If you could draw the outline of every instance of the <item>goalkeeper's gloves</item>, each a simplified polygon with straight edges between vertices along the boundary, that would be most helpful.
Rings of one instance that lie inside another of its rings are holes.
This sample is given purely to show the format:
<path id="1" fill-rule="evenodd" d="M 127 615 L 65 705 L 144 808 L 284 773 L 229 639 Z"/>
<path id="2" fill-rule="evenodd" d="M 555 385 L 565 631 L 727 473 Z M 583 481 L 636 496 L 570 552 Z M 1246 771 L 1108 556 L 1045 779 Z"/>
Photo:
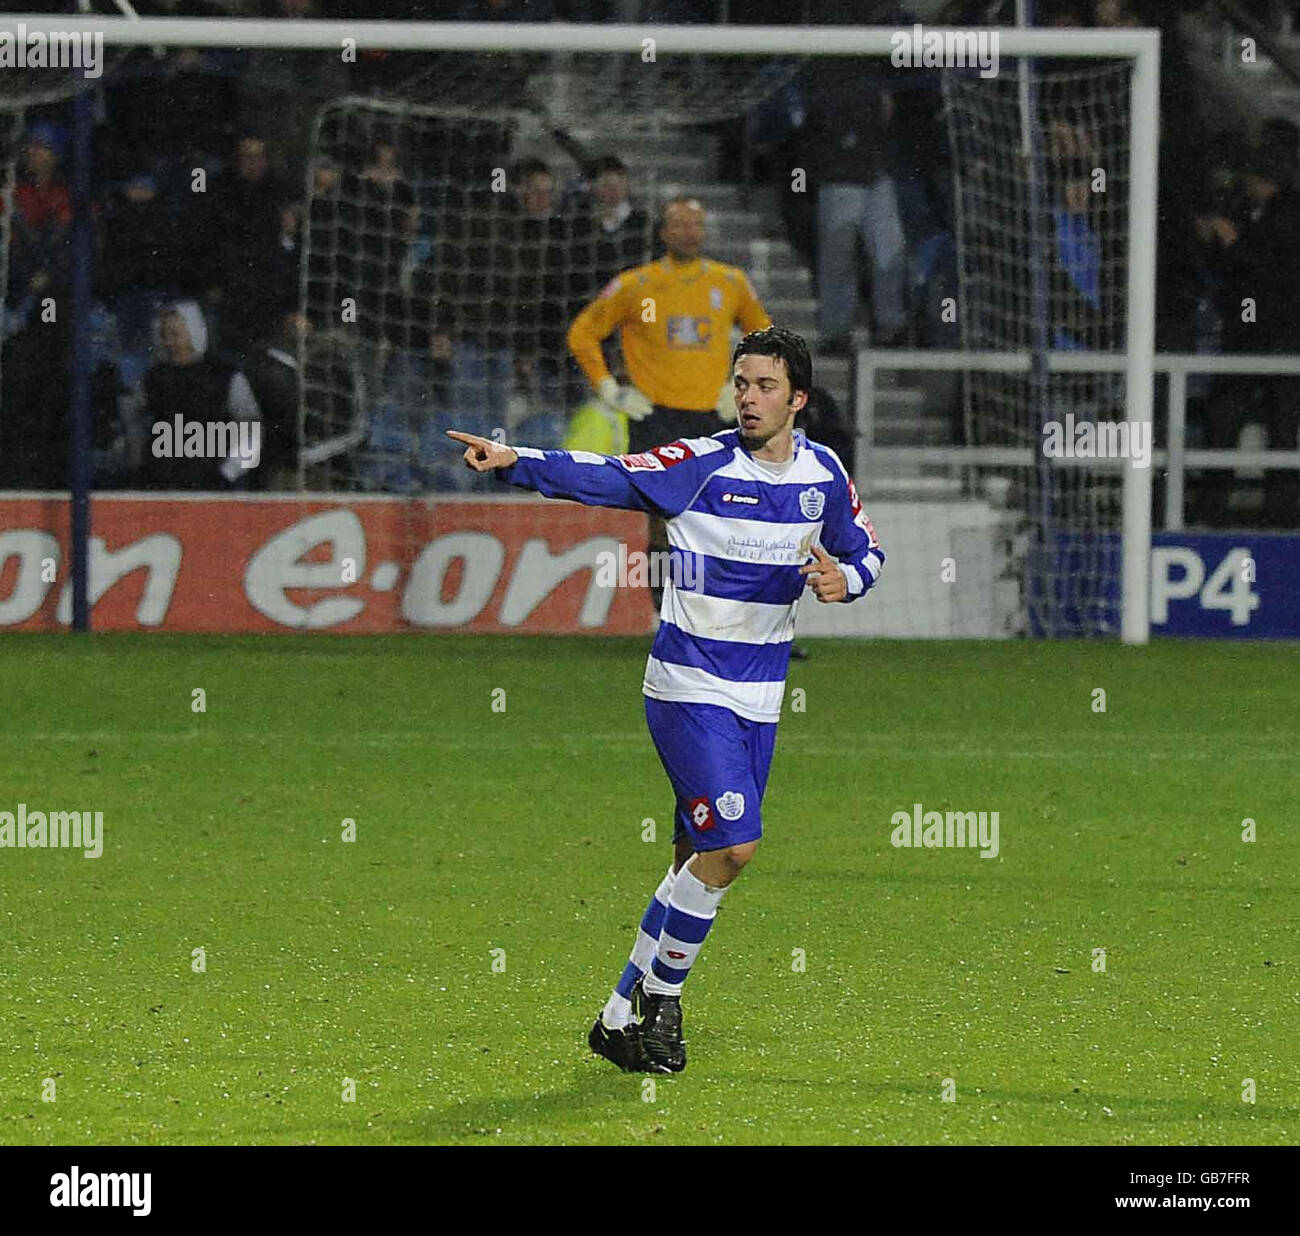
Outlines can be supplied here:
<path id="1" fill-rule="evenodd" d="M 621 387 L 612 375 L 601 380 L 596 389 L 598 397 L 610 408 L 625 415 L 632 421 L 641 421 L 651 414 L 654 406 L 649 399 L 634 386 Z"/>
<path id="2" fill-rule="evenodd" d="M 733 381 L 729 379 L 720 390 L 715 407 L 717 414 L 725 424 L 734 424 L 738 422 L 739 416 L 737 408 Z"/>

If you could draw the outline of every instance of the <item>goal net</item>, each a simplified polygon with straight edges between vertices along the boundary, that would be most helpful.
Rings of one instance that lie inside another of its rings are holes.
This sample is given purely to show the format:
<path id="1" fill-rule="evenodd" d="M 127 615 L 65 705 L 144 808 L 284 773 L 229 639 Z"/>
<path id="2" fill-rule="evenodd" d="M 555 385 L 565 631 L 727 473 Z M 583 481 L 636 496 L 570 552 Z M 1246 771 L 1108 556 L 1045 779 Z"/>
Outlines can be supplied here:
<path id="1" fill-rule="evenodd" d="M 880 585 L 863 606 L 801 606 L 801 632 L 899 637 L 1105 634 L 1144 639 L 1150 479 L 1094 447 L 1150 423 L 1151 299 L 1141 288 L 1154 240 L 1154 37 L 1140 32 L 985 31 L 1002 42 L 1000 68 L 895 62 L 895 30 L 292 22 L 146 21 L 109 23 L 108 45 L 281 48 L 290 61 L 282 108 L 264 92 L 267 129 L 292 112 L 297 234 L 296 412 L 289 475 L 300 490 L 340 503 L 382 494 L 423 501 L 503 491 L 466 470 L 444 434 L 451 427 L 534 447 L 626 451 L 626 426 L 602 409 L 566 347 L 568 325 L 617 273 L 661 255 L 655 216 L 668 197 L 690 195 L 707 209 L 704 256 L 742 268 L 772 319 L 809 340 L 816 388 L 802 427 L 842 455 L 890 558 Z M 338 67 L 341 47 L 352 72 L 308 110 L 291 87 L 320 66 Z M 227 338 L 240 305 L 214 306 L 213 339 Z M 613 372 L 621 373 L 617 333 L 604 348 Z M 21 119 L 7 129 L 11 170 Z M 1077 435 L 1090 426 L 1092 454 Z"/>
<path id="2" fill-rule="evenodd" d="M 832 242 L 819 190 L 863 178 L 859 159 L 819 162 L 813 186 L 797 183 L 814 145 L 827 69 L 860 74 L 863 100 L 890 94 L 916 105 L 918 82 L 903 82 L 889 57 L 739 56 L 676 52 L 653 70 L 625 55 L 437 56 L 376 97 L 339 99 L 323 111 L 313 139 L 304 310 L 315 324 L 336 320 L 347 289 L 359 287 L 356 331 L 369 407 L 359 418 L 337 392 L 307 391 L 305 433 L 324 459 L 309 486 L 417 493 L 493 490 L 442 447 L 446 427 L 555 448 L 590 390 L 565 348 L 565 326 L 616 272 L 657 255 L 653 207 L 671 192 L 689 191 L 713 206 L 709 254 L 745 267 L 776 320 L 807 335 L 821 388 L 840 425 L 817 424 L 854 469 L 884 539 L 893 539 L 889 586 L 877 596 L 881 634 L 973 636 L 1118 634 L 1121 624 L 1125 459 L 1106 456 L 1106 444 L 1128 439 L 1126 380 L 1132 58 L 1007 58 L 993 77 L 965 68 L 938 69 L 918 91 L 931 90 L 948 159 L 927 167 L 886 157 L 877 172 L 894 216 L 857 226 L 858 265 L 833 276 L 863 285 L 858 325 L 871 357 L 889 315 L 905 344 L 961 349 L 992 358 L 986 368 L 880 370 L 869 440 L 864 441 L 853 364 L 822 350 L 818 247 Z M 614 151 L 630 167 L 632 199 L 645 206 L 618 253 L 588 232 L 597 156 Z M 765 183 L 734 186 L 738 136 L 754 140 L 778 165 Z M 892 222 L 903 226 L 903 251 L 894 267 L 879 258 Z M 810 244 L 800 251 L 791 199 L 803 191 Z M 826 632 L 851 629 L 836 616 L 812 616 Z M 311 413 L 314 394 L 336 411 L 334 422 Z"/>
<path id="3" fill-rule="evenodd" d="M 750 268 L 753 249 L 781 243 L 732 182 L 740 167 L 725 139 L 741 132 L 748 117 L 794 81 L 806 62 L 799 57 L 676 56 L 662 64 L 624 55 L 438 52 L 404 59 L 369 95 L 333 99 L 321 111 L 313 130 L 306 193 L 301 307 L 315 339 L 329 335 L 354 351 L 360 378 L 345 389 L 305 372 L 303 386 L 304 485 L 314 488 L 412 493 L 491 492 L 494 484 L 467 471 L 445 446 L 448 427 L 551 449 L 564 444 L 573 414 L 592 399 L 589 383 L 567 351 L 568 323 L 619 274 L 659 256 L 657 209 L 671 193 L 694 193 L 715 211 L 712 254 Z M 619 370 L 618 336 L 606 341 L 606 359 Z M 624 441 L 625 427 L 615 424 L 610 442 Z"/>
<path id="4" fill-rule="evenodd" d="M 1131 66 L 1125 61 L 1104 61 L 1078 68 L 1013 66 L 988 82 L 949 74 L 944 83 L 953 153 L 961 344 L 970 351 L 1027 356 L 1028 368 L 966 370 L 961 395 L 961 433 L 970 447 L 1028 448 L 1024 464 L 1007 468 L 986 465 L 967 470 L 965 479 L 972 492 L 1001 493 L 1016 516 L 1011 574 L 1021 582 L 1013 619 L 1031 633 L 1055 636 L 1111 634 L 1119 630 L 1124 459 L 1107 454 L 1109 444 L 1127 440 L 1125 376 L 1120 365 L 1099 369 L 1090 356 L 1120 361 L 1125 344 Z M 1150 440 L 1131 444 L 1145 450 L 1149 467 Z"/>

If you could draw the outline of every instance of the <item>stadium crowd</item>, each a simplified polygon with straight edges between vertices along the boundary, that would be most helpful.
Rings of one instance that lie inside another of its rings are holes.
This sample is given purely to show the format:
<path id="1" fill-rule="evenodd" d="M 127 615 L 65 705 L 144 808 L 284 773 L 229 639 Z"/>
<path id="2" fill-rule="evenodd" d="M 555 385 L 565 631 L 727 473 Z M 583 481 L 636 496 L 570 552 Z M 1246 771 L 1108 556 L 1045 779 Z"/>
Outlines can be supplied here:
<path id="1" fill-rule="evenodd" d="M 659 254 L 656 202 L 638 200 L 621 154 L 559 138 L 554 159 L 518 152 L 507 123 L 481 120 L 341 129 L 312 147 L 312 121 L 325 99 L 375 90 L 393 68 L 383 52 L 363 53 L 355 65 L 299 52 L 140 49 L 105 83 L 94 151 L 92 377 L 96 486 L 286 488 L 296 483 L 299 446 L 298 383 L 317 392 L 306 413 L 332 434 L 331 483 L 346 487 L 407 491 L 472 484 L 438 445 L 446 418 L 475 433 L 510 422 L 524 441 L 558 446 L 589 388 L 564 344 L 567 324 L 617 273 Z M 887 64 L 837 59 L 795 74 L 725 137 L 745 135 L 753 181 L 780 185 L 801 167 L 814 191 L 779 194 L 789 242 L 815 274 L 818 354 L 846 353 L 855 330 L 882 345 L 961 346 L 960 329 L 937 309 L 958 288 L 951 166 L 936 73 L 891 74 Z M 1039 5 L 1040 23 L 1067 27 L 1160 24 L 1164 28 L 1156 347 L 1170 351 L 1285 351 L 1293 348 L 1285 311 L 1300 289 L 1298 128 L 1284 116 L 1206 142 L 1194 119 L 1196 83 L 1168 5 L 1127 0 L 1057 0 Z M 24 489 L 65 486 L 70 368 L 70 316 L 47 308 L 65 302 L 71 279 L 68 108 L 33 108 L 19 144 L 0 364 L 0 485 Z M 1092 153 L 1083 134 L 1045 116 L 1060 177 L 1054 182 L 1051 290 L 1054 347 L 1122 347 L 1121 259 L 1079 179 Z M 140 13 L 498 20 L 717 20 L 717 7 L 700 0 L 456 0 L 375 4 L 289 0 L 252 4 L 157 0 L 136 5 Z M 1192 383 L 1192 444 L 1233 445 L 1249 420 L 1265 425 L 1270 447 L 1294 446 L 1300 417 L 1300 382 L 1280 379 Z M 147 427 L 182 406 L 190 418 L 260 419 L 263 457 L 254 470 L 223 470 L 216 461 L 152 460 Z M 1300 480 L 1294 471 L 1269 476 L 1266 518 L 1294 526 Z M 1214 524 L 1227 519 L 1228 483 L 1213 477 L 1198 490 L 1198 516 Z M 997 3 L 951 3 L 941 16 L 953 23 L 1007 19 Z M 788 20 L 788 9 L 756 0 L 727 6 L 730 21 Z M 807 20 L 843 21 L 844 5 L 807 3 Z M 910 22 L 906 10 L 878 5 L 874 21 Z M 336 308 L 351 298 L 354 315 L 341 330 Z M 505 186 L 489 183 L 494 167 L 510 169 Z M 1256 303 L 1254 320 L 1242 322 L 1243 298 Z"/>

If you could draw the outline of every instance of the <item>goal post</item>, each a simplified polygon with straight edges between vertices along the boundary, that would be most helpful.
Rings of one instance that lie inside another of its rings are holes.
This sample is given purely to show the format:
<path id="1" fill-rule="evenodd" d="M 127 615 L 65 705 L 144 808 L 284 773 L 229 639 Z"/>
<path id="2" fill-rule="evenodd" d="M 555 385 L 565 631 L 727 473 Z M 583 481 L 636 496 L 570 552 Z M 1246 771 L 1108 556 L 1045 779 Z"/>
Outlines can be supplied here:
<path id="1" fill-rule="evenodd" d="M 104 48 L 169 47 L 310 50 L 354 57 L 367 51 L 434 53 L 548 53 L 645 59 L 648 47 L 660 62 L 676 57 L 875 57 L 887 62 L 911 27 L 706 26 L 441 23 L 328 20 L 280 21 L 225 19 L 80 17 L 22 14 L 0 17 L 0 33 L 55 27 L 61 31 L 102 36 Z M 1000 58 L 1044 58 L 1056 61 L 1123 60 L 1132 65 L 1128 82 L 1127 203 L 1128 230 L 1124 287 L 1124 420 L 1150 434 L 1152 422 L 1159 34 L 1150 30 L 1069 30 L 971 26 L 955 30 L 926 26 L 926 35 L 959 45 L 974 34 L 994 38 Z M 1121 639 L 1130 644 L 1149 639 L 1150 511 L 1152 480 L 1149 468 L 1134 467 L 1130 460 L 1123 466 L 1120 575 Z M 924 605 L 924 596 L 909 599 L 909 604 Z"/>

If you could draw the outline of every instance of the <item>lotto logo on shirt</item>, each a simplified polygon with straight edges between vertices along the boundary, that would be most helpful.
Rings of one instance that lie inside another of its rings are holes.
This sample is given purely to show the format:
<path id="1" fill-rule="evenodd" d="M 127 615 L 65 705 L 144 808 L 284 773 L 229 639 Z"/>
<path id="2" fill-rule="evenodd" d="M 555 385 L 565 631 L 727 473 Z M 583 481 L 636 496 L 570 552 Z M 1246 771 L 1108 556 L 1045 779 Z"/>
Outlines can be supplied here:
<path id="1" fill-rule="evenodd" d="M 716 822 L 713 817 L 711 806 L 707 797 L 701 797 L 690 800 L 688 804 L 688 813 L 692 826 L 699 831 L 706 831 L 715 827 Z"/>

